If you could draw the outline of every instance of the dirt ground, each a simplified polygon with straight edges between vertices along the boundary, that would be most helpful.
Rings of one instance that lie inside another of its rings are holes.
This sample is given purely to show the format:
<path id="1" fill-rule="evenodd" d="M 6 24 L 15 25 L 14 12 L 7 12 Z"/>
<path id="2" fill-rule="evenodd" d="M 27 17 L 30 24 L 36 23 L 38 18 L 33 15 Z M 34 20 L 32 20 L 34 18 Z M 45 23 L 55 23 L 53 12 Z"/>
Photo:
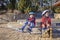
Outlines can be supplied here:
<path id="1" fill-rule="evenodd" d="M 18 31 L 13 30 L 5 27 L 6 28 L 2 27 L 1 26 L 0 24 L 0 40 L 51 40 L 51 39 L 47 38 L 40 38 L 42 37 L 38 34 L 32 34 L 26 33 L 22 33 Z M 52 39 L 53 40 L 60 40 L 60 38 L 52 38 Z M 5 24 L 2 26 L 7 26 Z"/>
<path id="2" fill-rule="evenodd" d="M 40 38 L 41 40 L 40 35 L 36 34 L 38 35 L 31 35 L 28 33 L 22 33 L 9 29 L 4 28 L 0 28 L 0 40 L 40 40 Z"/>
<path id="3" fill-rule="evenodd" d="M 9 29 L 4 28 L 0 28 L 0 40 L 40 40 L 40 35 L 31 35 L 28 33 L 22 33 Z"/>

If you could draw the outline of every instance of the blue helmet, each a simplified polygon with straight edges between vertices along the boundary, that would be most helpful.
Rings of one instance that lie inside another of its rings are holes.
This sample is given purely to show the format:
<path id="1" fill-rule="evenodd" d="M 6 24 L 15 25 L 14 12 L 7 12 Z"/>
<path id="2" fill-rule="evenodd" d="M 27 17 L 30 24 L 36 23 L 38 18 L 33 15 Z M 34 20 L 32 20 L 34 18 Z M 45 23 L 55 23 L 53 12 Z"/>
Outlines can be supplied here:
<path id="1" fill-rule="evenodd" d="M 29 14 L 36 14 L 33 12 L 29 12 Z"/>

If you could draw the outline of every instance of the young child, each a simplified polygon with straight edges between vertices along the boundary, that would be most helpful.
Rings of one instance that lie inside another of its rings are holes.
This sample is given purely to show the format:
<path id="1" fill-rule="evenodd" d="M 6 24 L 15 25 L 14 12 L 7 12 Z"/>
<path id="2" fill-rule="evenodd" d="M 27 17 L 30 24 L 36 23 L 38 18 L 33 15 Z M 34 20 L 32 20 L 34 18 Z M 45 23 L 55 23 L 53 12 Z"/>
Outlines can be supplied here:
<path id="1" fill-rule="evenodd" d="M 49 10 L 45 10 L 44 12 L 43 10 L 42 17 L 41 23 L 42 33 L 46 30 L 46 29 L 51 27 L 51 18 L 49 16 Z M 50 37 L 50 29 L 48 32 L 48 33 Z"/>
<path id="2" fill-rule="evenodd" d="M 30 12 L 29 15 L 29 19 L 28 17 L 25 23 L 24 23 L 21 29 L 22 33 L 24 30 L 24 29 L 26 26 L 26 25 L 30 26 L 27 28 L 27 31 L 31 32 L 33 27 L 35 26 L 35 15 L 34 17 L 35 13 L 34 12 Z"/>

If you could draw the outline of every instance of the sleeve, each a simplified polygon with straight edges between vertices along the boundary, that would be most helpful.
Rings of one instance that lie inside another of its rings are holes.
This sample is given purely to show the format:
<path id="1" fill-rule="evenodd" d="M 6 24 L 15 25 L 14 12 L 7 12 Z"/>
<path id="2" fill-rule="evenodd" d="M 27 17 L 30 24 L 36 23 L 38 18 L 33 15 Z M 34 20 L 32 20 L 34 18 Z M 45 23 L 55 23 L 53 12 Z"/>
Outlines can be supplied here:
<path id="1" fill-rule="evenodd" d="M 51 26 L 51 19 L 50 17 L 48 22 Z"/>
<path id="2" fill-rule="evenodd" d="M 42 17 L 41 20 L 40 24 L 40 28 L 42 28 L 42 24 L 44 24 L 44 17 Z"/>
<path id="3" fill-rule="evenodd" d="M 34 17 L 34 25 L 36 25 L 36 19 Z"/>
<path id="4" fill-rule="evenodd" d="M 44 17 L 42 17 L 41 22 L 43 25 L 44 23 Z"/>

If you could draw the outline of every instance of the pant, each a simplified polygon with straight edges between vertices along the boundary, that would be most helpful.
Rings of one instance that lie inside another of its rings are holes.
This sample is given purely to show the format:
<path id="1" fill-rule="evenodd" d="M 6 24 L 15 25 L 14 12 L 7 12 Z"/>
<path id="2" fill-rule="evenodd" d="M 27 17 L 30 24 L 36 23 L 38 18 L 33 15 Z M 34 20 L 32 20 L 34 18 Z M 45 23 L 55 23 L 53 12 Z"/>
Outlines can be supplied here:
<path id="1" fill-rule="evenodd" d="M 45 27 L 46 28 L 42 28 L 42 33 L 44 33 L 47 28 Z"/>
<path id="2" fill-rule="evenodd" d="M 42 33 L 44 33 L 46 29 L 49 29 L 46 27 L 44 28 L 42 28 Z M 50 37 L 50 30 L 47 31 L 47 32 Z"/>
<path id="3" fill-rule="evenodd" d="M 28 28 L 29 28 L 31 31 L 34 26 L 34 23 L 32 22 L 30 22 L 30 24 Z M 22 28 L 22 32 L 27 25 L 28 25 L 28 21 L 27 21 L 23 24 Z"/>

